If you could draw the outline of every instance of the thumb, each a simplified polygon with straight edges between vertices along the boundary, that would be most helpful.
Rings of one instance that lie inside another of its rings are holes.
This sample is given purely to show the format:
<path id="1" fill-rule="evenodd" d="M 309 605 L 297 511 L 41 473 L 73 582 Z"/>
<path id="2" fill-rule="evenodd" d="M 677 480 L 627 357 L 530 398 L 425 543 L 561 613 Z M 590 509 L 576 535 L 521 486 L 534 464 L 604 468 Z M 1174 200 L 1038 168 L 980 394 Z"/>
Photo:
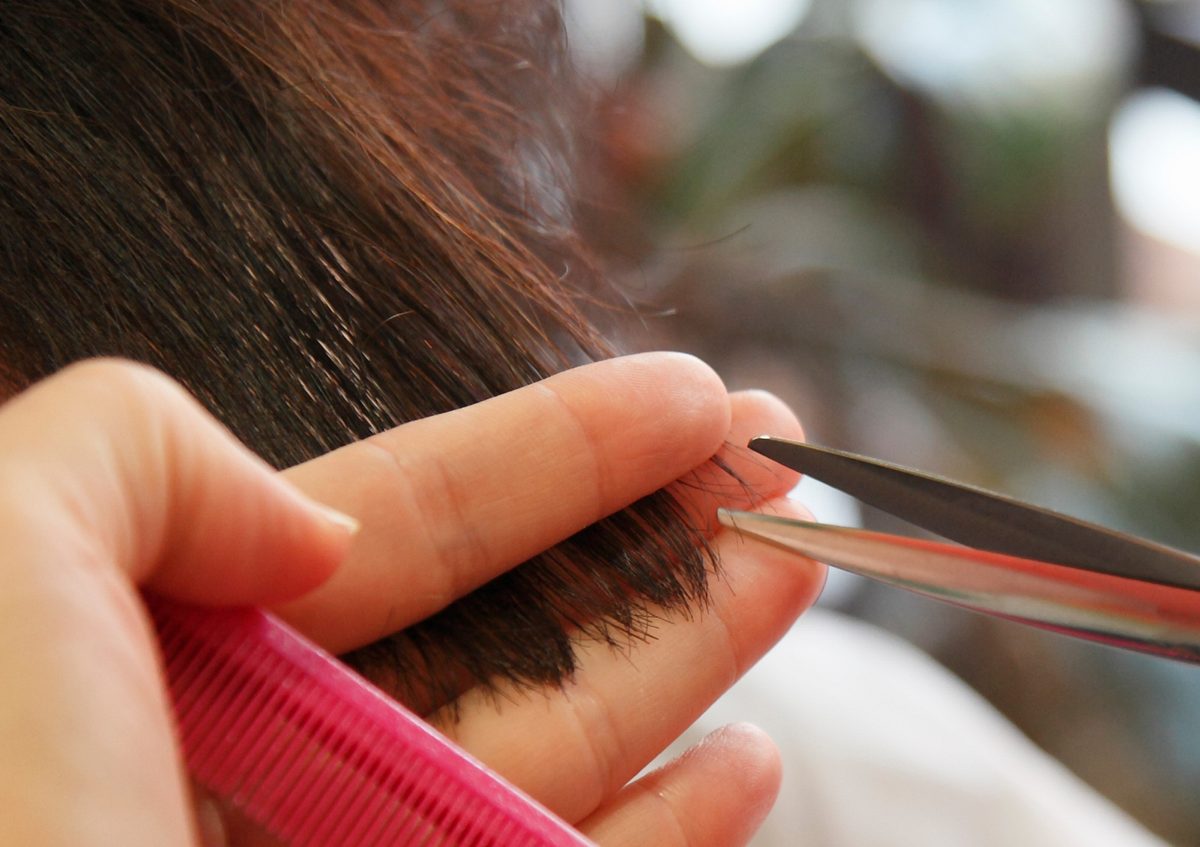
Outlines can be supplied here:
<path id="1" fill-rule="evenodd" d="M 323 582 L 345 555 L 355 522 L 306 498 L 242 446 L 176 384 L 150 368 L 114 360 L 98 360 L 76 365 L 35 386 L 0 409 L 0 527 L 6 539 L 25 538 L 40 550 L 57 549 L 56 560 L 116 571 L 163 594 L 199 603 L 267 604 L 295 597 Z"/>
<path id="2" fill-rule="evenodd" d="M 298 595 L 325 580 L 345 553 L 354 525 L 304 498 L 240 445 L 175 384 L 150 369 L 122 362 L 98 361 L 70 367 L 0 407 L 0 681 L 0 839 L 3 843 L 149 846 L 195 842 L 186 786 L 175 751 L 171 721 L 145 616 L 139 613 L 134 582 L 182 600 L 201 603 L 268 603 Z"/>

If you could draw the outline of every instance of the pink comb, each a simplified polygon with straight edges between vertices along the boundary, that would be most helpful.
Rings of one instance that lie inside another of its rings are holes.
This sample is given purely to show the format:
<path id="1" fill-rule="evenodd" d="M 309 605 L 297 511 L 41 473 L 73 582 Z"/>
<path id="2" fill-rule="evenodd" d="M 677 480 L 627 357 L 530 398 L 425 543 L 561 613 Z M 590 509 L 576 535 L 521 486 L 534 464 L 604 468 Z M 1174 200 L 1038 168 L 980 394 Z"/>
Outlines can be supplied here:
<path id="1" fill-rule="evenodd" d="M 233 805 L 273 836 L 294 847 L 354 847 L 408 845 L 483 847 L 580 847 L 590 843 L 526 795 L 451 744 L 447 739 L 275 618 L 256 609 L 208 610 L 147 597 L 147 604 L 158 631 L 185 759 L 195 780 Z"/>

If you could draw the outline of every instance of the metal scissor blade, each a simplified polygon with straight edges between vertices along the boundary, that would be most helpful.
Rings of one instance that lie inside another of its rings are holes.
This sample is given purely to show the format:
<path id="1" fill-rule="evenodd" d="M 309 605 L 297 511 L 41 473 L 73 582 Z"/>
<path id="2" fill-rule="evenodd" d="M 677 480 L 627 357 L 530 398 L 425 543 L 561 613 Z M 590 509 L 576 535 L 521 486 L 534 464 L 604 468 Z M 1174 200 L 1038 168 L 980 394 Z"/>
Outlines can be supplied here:
<path id="1" fill-rule="evenodd" d="M 1130 578 L 1200 590 L 1200 559 L 1188 553 L 1101 527 L 983 490 L 866 457 L 778 438 L 756 438 L 748 446 L 766 457 L 826 483 L 873 506 L 941 536 L 975 548 Z"/>
<path id="2" fill-rule="evenodd" d="M 853 573 L 983 613 L 1118 646 L 1186 661 L 1200 662 L 1200 594 L 1186 589 L 926 540 L 912 539 L 755 513 L 720 510 L 719 521 L 743 534 Z"/>

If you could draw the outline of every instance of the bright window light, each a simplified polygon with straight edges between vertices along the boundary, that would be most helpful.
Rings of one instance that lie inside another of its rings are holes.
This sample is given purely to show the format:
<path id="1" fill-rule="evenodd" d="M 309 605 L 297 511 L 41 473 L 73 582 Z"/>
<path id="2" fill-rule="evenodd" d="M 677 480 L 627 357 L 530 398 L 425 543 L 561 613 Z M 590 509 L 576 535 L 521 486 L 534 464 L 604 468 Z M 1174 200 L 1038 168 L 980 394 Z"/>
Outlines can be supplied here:
<path id="1" fill-rule="evenodd" d="M 811 0 L 645 0 L 647 10 L 665 23 L 675 34 L 680 41 L 698 60 L 711 65 L 733 65 L 748 61 L 794 31 L 809 11 Z"/>
<path id="2" fill-rule="evenodd" d="M 618 76 L 636 61 L 642 50 L 644 38 L 644 24 L 642 6 L 639 0 L 566 0 L 564 7 L 566 25 L 572 53 L 578 65 L 592 75 L 602 80 Z"/>
<path id="3" fill-rule="evenodd" d="M 1112 122 L 1109 135 L 1111 178 L 1116 207 L 1132 225 L 1153 236 L 1200 254 L 1200 103 L 1183 95 L 1163 89 L 1148 89 L 1132 95 L 1119 109 Z"/>
<path id="4" fill-rule="evenodd" d="M 880 0 L 855 0 L 853 7 L 856 30 L 867 51 L 898 80 L 952 101 L 962 101 L 984 106 L 1002 106 L 1063 98 L 1068 100 L 1114 76 L 1125 64 L 1132 48 L 1133 21 L 1126 4 L 1118 0 Z"/>

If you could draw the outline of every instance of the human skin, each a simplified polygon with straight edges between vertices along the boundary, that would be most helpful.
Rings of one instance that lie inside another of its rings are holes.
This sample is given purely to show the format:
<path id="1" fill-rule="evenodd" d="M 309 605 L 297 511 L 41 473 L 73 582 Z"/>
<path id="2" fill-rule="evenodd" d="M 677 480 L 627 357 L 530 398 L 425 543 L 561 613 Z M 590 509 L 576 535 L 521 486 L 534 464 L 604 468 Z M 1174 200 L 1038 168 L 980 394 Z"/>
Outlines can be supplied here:
<path id="1" fill-rule="evenodd" d="M 619 652 L 600 644 L 581 644 L 579 671 L 559 689 L 464 693 L 454 721 L 442 712 L 428 717 L 453 739 L 604 845 L 733 845 L 745 843 L 771 805 L 778 787 L 779 761 L 771 742 L 751 727 L 729 727 L 667 767 L 630 784 L 632 778 L 782 635 L 820 589 L 823 569 L 789 554 L 744 544 L 712 520 L 717 505 L 797 511 L 783 496 L 796 477 L 732 446 L 760 432 L 798 438 L 800 425 L 780 401 L 761 393 L 729 393 L 706 365 L 678 354 L 645 354 L 581 367 L 478 405 L 403 426 L 279 474 L 250 454 L 167 378 L 140 366 L 105 360 L 71 367 L 0 406 L 0 576 L 0 679 L 23 681 L 0 690 L 0 835 L 3 842 L 36 845 L 156 845 L 197 843 L 200 836 L 177 752 L 150 629 L 138 601 L 138 585 L 197 604 L 268 604 L 331 650 L 349 649 L 428 616 L 458 596 L 599 518 L 675 480 L 690 513 L 709 527 L 722 564 L 709 609 L 666 617 L 651 639 Z M 695 469 L 718 452 L 746 484 L 733 486 L 720 473 L 698 480 Z M 316 502 L 354 516 L 357 532 Z"/>

